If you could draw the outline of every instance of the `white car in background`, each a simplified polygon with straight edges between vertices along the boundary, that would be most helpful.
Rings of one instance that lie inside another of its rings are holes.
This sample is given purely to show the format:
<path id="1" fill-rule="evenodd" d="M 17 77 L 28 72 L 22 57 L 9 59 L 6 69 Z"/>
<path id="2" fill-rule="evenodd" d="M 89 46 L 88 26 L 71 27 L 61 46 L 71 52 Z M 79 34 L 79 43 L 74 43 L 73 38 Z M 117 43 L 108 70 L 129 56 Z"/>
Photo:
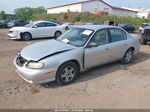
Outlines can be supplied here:
<path id="1" fill-rule="evenodd" d="M 19 27 L 14 27 L 9 30 L 8 36 L 13 39 L 19 39 L 27 41 L 35 38 L 53 37 L 57 38 L 58 37 L 65 32 L 66 32 L 66 28 L 62 25 L 59 25 L 59 24 L 47 21 L 35 21 L 37 22 L 32 22 L 26 25 L 27 26 Z"/>
<path id="2" fill-rule="evenodd" d="M 150 23 L 145 23 L 141 24 L 141 27 L 139 27 L 139 30 L 142 34 L 142 30 L 145 28 L 150 27 Z"/>
<path id="3" fill-rule="evenodd" d="M 66 22 L 68 23 L 63 23 L 62 26 L 63 26 L 67 29 L 65 30 L 69 30 L 75 27 L 76 25 L 75 24 L 71 22 Z"/>

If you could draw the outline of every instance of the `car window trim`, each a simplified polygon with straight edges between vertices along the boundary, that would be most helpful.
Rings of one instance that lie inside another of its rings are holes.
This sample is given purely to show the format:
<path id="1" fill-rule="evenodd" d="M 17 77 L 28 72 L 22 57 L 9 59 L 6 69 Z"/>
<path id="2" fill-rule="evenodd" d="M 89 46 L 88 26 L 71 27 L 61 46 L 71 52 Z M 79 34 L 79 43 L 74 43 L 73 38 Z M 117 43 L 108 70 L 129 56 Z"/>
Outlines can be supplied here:
<path id="1" fill-rule="evenodd" d="M 48 23 L 56 25 L 57 26 L 43 26 L 46 27 L 54 27 L 59 26 L 57 24 L 50 22 L 40 22 L 33 25 L 34 26 L 38 25 L 36 24 L 41 24 L 41 23 L 45 24 Z M 44 28 L 42 27 L 36 27 L 39 28 Z"/>

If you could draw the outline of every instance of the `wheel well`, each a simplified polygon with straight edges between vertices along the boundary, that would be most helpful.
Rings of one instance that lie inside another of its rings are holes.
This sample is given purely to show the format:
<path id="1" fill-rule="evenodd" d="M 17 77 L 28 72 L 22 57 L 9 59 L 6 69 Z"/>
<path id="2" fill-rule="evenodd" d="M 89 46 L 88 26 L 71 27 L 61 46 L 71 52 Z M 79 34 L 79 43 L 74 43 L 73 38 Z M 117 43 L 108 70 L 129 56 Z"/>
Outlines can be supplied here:
<path id="1" fill-rule="evenodd" d="M 77 65 L 79 71 L 80 73 L 80 65 L 78 61 L 76 60 L 70 60 Z"/>
<path id="2" fill-rule="evenodd" d="M 131 49 L 134 51 L 136 49 L 133 47 L 128 48 Z"/>
<path id="3" fill-rule="evenodd" d="M 80 65 L 78 61 L 74 59 L 75 60 L 70 60 L 63 63 L 62 63 L 59 67 L 63 64 L 68 62 L 72 62 L 76 64 L 78 68 L 78 69 L 80 73 L 80 68 L 81 70 Z"/>
<path id="4" fill-rule="evenodd" d="M 58 29 L 55 33 L 55 35 L 57 31 L 58 32 L 63 33 L 59 30 Z"/>
<path id="5" fill-rule="evenodd" d="M 23 34 L 27 33 L 31 35 L 31 39 L 32 38 L 32 34 L 29 32 L 21 32 L 20 35 L 21 38 Z"/>

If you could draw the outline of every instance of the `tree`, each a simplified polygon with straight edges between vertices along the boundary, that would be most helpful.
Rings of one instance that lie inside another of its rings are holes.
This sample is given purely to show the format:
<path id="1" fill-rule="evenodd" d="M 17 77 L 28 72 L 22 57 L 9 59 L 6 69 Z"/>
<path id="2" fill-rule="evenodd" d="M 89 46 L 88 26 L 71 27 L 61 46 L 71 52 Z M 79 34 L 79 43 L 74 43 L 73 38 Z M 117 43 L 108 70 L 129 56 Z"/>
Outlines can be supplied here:
<path id="1" fill-rule="evenodd" d="M 39 7 L 37 8 L 33 8 L 33 15 L 40 15 L 38 14 L 42 15 L 40 14 L 46 14 L 47 12 L 44 7 Z"/>
<path id="2" fill-rule="evenodd" d="M 5 11 L 1 11 L 0 14 L 0 20 L 6 20 L 6 16 Z"/>
<path id="3" fill-rule="evenodd" d="M 31 20 L 33 17 L 34 16 L 41 14 L 45 14 L 46 13 L 46 9 L 45 11 L 44 7 L 33 8 L 27 7 L 22 8 L 15 9 L 15 11 L 14 11 L 18 19 L 27 20 Z"/>

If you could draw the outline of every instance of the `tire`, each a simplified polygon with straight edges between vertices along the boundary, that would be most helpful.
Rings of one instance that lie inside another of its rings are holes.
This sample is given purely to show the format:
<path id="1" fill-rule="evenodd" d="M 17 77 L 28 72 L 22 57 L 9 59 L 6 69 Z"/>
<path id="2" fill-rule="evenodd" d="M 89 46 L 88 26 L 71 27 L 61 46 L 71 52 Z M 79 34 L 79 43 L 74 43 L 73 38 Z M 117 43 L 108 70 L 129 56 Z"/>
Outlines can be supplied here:
<path id="1" fill-rule="evenodd" d="M 55 38 L 57 38 L 63 34 L 59 31 L 56 31 L 54 35 Z"/>
<path id="2" fill-rule="evenodd" d="M 144 38 L 140 38 L 140 42 L 142 45 L 146 45 L 147 43 L 147 42 Z"/>
<path id="3" fill-rule="evenodd" d="M 127 64 L 131 62 L 133 59 L 134 54 L 134 50 L 132 49 L 128 49 L 125 53 L 121 61 L 123 64 Z"/>
<path id="4" fill-rule="evenodd" d="M 23 33 L 21 36 L 21 40 L 26 41 L 28 41 L 32 39 L 32 37 L 30 33 Z"/>
<path id="5" fill-rule="evenodd" d="M 76 64 L 72 62 L 67 62 L 63 64 L 58 68 L 56 75 L 56 79 L 57 83 L 59 83 L 61 85 L 66 85 L 71 83 L 75 81 L 76 80 L 79 73 L 79 70 Z"/>

